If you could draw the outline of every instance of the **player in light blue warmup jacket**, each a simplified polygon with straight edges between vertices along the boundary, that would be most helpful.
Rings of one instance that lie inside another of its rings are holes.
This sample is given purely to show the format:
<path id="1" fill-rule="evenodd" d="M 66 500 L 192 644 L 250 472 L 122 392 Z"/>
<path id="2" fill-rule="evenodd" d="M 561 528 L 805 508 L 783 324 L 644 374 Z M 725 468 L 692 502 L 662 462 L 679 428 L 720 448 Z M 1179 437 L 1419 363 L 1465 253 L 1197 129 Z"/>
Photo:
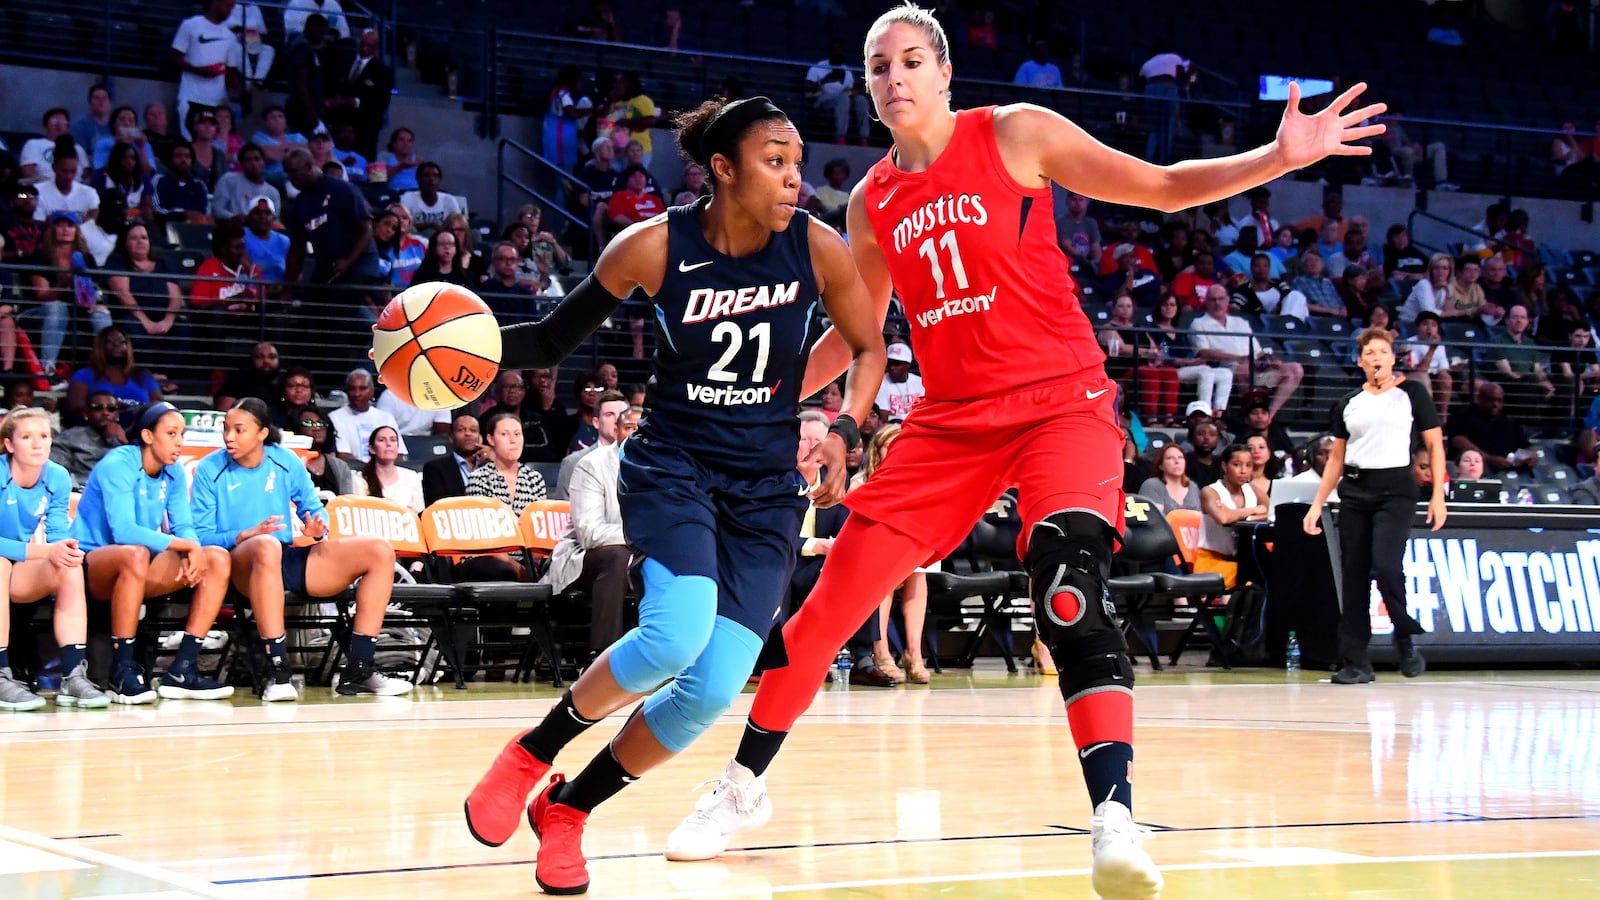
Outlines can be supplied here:
<path id="1" fill-rule="evenodd" d="M 193 508 L 200 543 L 229 550 L 232 557 L 232 582 L 237 590 L 249 597 L 271 669 L 262 697 L 264 701 L 298 700 L 287 662 L 284 619 L 285 589 L 309 597 L 337 596 L 359 578 L 348 662 L 336 688 L 340 695 L 373 694 L 391 696 L 409 692 L 411 683 L 376 672 L 373 663 L 375 644 L 391 594 L 395 556 L 392 544 L 377 538 L 358 537 L 327 539 L 328 518 L 302 461 L 280 445 L 281 436 L 264 401 L 245 397 L 224 417 L 224 448 L 205 457 L 194 471 Z M 305 535 L 319 542 L 309 547 L 291 547 L 292 530 L 287 522 L 298 514 Z"/>
<path id="2" fill-rule="evenodd" d="M 231 696 L 233 688 L 204 678 L 196 670 L 197 655 L 226 595 L 231 562 L 225 549 L 201 546 L 193 526 L 186 477 L 178 462 L 186 428 L 182 415 L 171 403 L 155 402 L 139 410 L 134 444 L 113 448 L 90 472 L 71 531 L 85 554 L 87 596 L 111 602 L 113 661 L 111 700 L 121 704 L 153 703 L 157 695 L 167 699 L 221 699 Z M 141 666 L 134 660 L 134 642 L 144 598 L 165 596 L 185 588 L 194 588 L 184 635 L 175 658 L 153 691 Z"/>
<path id="3" fill-rule="evenodd" d="M 52 427 L 47 413 L 37 407 L 12 411 L 0 426 L 0 440 L 6 455 L 0 458 L 0 709 L 31 710 L 45 706 L 45 701 L 12 676 L 9 657 L 9 611 L 11 603 L 31 604 L 53 594 L 55 599 L 53 620 L 64 676 L 56 701 L 59 706 L 106 708 L 110 699 L 88 679 L 85 654 L 87 622 L 82 565 L 84 554 L 68 535 L 68 513 L 73 482 L 64 467 L 49 460 Z"/>

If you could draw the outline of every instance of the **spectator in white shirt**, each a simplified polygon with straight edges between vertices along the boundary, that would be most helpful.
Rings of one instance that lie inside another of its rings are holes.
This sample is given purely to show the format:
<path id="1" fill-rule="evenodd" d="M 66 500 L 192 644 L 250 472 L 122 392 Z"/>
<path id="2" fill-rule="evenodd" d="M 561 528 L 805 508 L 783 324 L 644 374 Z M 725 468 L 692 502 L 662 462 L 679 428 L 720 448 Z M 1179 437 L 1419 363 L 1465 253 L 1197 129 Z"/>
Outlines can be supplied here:
<path id="1" fill-rule="evenodd" d="M 447 193 L 441 193 L 442 169 L 436 162 L 424 161 L 416 167 L 417 190 L 404 193 L 401 198 L 401 203 L 411 215 L 415 228 L 419 231 L 430 233 L 437 230 L 449 216 L 463 213 L 455 196 Z"/>
<path id="2" fill-rule="evenodd" d="M 18 159 L 20 167 L 19 180 L 25 183 L 39 183 L 50 179 L 58 146 L 68 146 L 59 140 L 64 136 L 71 140 L 79 161 L 78 172 L 86 177 L 91 170 L 91 156 L 70 136 L 70 117 L 67 109 L 56 107 L 46 111 L 42 117 L 43 137 L 29 139 L 22 147 Z"/>
<path id="3" fill-rule="evenodd" d="M 843 40 L 835 40 L 830 43 L 829 56 L 810 68 L 806 75 L 806 91 L 816 109 L 832 116 L 836 143 L 844 143 L 851 123 L 855 124 L 859 141 L 864 147 L 868 133 L 868 106 L 866 97 L 861 93 Z"/>
<path id="4" fill-rule="evenodd" d="M 1448 348 L 1440 341 L 1440 316 L 1435 312 L 1424 310 L 1418 314 L 1415 323 L 1415 338 L 1407 344 L 1402 365 L 1407 376 L 1417 380 L 1432 396 L 1442 422 L 1448 418 L 1453 387 L 1453 378 Z"/>
<path id="5" fill-rule="evenodd" d="M 910 373 L 913 357 L 910 346 L 897 342 L 887 347 L 887 365 L 886 374 L 876 398 L 876 403 L 890 422 L 900 422 L 905 418 L 916 401 L 926 394 L 920 376 Z"/>
<path id="6" fill-rule="evenodd" d="M 1158 39 L 1155 46 L 1156 54 L 1144 63 L 1140 70 L 1140 77 L 1145 81 L 1146 113 L 1152 129 L 1147 142 L 1145 159 L 1158 164 L 1166 164 L 1172 157 L 1172 142 L 1179 125 L 1178 103 L 1180 84 L 1189 80 L 1190 62 L 1172 51 L 1166 40 Z"/>
<path id="7" fill-rule="evenodd" d="M 1436 253 L 1430 258 L 1427 278 L 1416 282 L 1400 311 L 1399 317 L 1402 323 L 1410 324 L 1417 321 L 1420 313 L 1427 312 L 1437 316 L 1442 313 L 1448 301 L 1451 282 L 1454 276 L 1454 259 L 1447 253 Z"/>
<path id="8" fill-rule="evenodd" d="M 320 14 L 327 20 L 330 31 L 337 32 L 341 39 L 348 39 L 351 35 L 349 23 L 338 0 L 290 0 L 284 12 L 284 26 L 286 38 L 304 32 L 307 18 L 312 14 Z"/>
<path id="9" fill-rule="evenodd" d="M 1249 378 L 1253 370 L 1254 381 L 1275 390 L 1269 405 L 1269 415 L 1275 417 L 1304 378 L 1303 366 L 1296 362 L 1280 360 L 1265 352 L 1254 338 L 1252 329 L 1246 320 L 1229 314 L 1229 293 L 1223 285 L 1209 286 L 1205 295 L 1205 315 L 1197 319 L 1191 327 L 1191 342 L 1199 358 L 1218 361 L 1231 367 L 1237 378 Z"/>
<path id="10" fill-rule="evenodd" d="M 377 400 L 375 404 L 376 408 L 391 415 L 397 423 L 399 432 L 403 437 L 416 436 L 443 435 L 449 432 L 451 419 L 449 410 L 428 411 L 420 409 L 402 400 L 392 391 L 385 391 Z"/>
<path id="11" fill-rule="evenodd" d="M 79 222 L 93 221 L 97 216 L 99 208 L 99 192 L 78 180 L 81 160 L 69 150 L 76 144 L 69 134 L 57 138 L 56 146 L 51 155 L 52 161 L 50 170 L 54 177 L 36 185 L 38 196 L 34 219 L 45 222 L 53 214 L 65 211 L 75 213 Z"/>
<path id="12" fill-rule="evenodd" d="M 375 389 L 372 372 L 365 369 L 355 369 L 348 374 L 345 383 L 347 405 L 328 414 L 337 434 L 337 454 L 347 460 L 353 459 L 365 463 L 370 455 L 369 438 L 377 428 L 385 426 L 392 428 L 398 433 L 399 427 L 393 415 L 373 405 Z M 407 450 L 403 437 L 399 441 L 399 455 L 407 455 Z"/>
<path id="13" fill-rule="evenodd" d="M 170 57 L 172 65 L 181 71 L 176 111 L 186 140 L 192 137 L 187 128 L 189 108 L 193 103 L 216 108 L 228 102 L 225 74 L 229 55 L 238 39 L 226 24 L 234 8 L 234 0 L 209 0 L 204 14 L 186 19 L 181 23 L 172 41 Z"/>

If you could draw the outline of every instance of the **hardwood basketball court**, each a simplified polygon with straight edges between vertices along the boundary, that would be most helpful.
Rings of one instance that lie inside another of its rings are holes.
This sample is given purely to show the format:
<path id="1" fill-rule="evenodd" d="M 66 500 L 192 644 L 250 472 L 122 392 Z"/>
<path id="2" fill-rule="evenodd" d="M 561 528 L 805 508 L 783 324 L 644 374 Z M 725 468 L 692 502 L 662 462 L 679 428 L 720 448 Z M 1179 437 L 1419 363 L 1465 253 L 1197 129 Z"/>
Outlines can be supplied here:
<path id="1" fill-rule="evenodd" d="M 1148 848 L 1167 873 L 1166 898 L 1575 898 L 1600 896 L 1600 678 L 1591 673 L 1432 673 L 1412 683 L 1382 672 L 1377 686 L 1338 687 L 1310 672 L 1289 683 L 1282 672 L 1140 674 L 1135 816 L 1156 832 Z M 475 684 L 469 692 L 421 687 L 413 698 L 333 700 L 326 690 L 310 690 L 300 704 L 167 702 L 155 707 L 0 716 L 0 898 L 491 898 L 533 896 L 534 839 L 526 831 L 495 851 L 474 843 L 462 824 L 461 801 L 503 741 L 548 709 L 556 694 L 548 689 Z M 668 863 L 658 855 L 667 833 L 692 807 L 696 782 L 719 774 L 738 737 L 750 694 L 693 748 L 596 812 L 586 836 L 594 898 L 1090 897 L 1088 807 L 1056 689 L 1034 675 L 1009 676 L 984 664 L 976 672 L 936 676 L 932 688 L 825 690 L 768 776 L 777 815 L 737 850 L 712 863 Z M 616 716 L 568 748 L 557 768 L 574 773 L 621 724 Z"/>

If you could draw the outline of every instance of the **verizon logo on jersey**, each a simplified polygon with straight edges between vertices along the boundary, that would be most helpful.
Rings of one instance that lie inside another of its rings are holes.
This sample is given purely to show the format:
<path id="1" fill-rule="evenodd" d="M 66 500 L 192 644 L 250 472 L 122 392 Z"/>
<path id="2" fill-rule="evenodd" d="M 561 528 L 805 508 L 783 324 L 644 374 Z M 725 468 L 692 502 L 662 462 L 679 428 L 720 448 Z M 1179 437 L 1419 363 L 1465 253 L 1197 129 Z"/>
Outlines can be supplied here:
<path id="1" fill-rule="evenodd" d="M 925 328 L 939 324 L 946 319 L 967 314 L 989 311 L 998 292 L 998 285 L 988 293 L 969 297 L 948 299 L 939 305 L 917 314 L 916 319 L 918 325 Z"/>
<path id="2" fill-rule="evenodd" d="M 914 210 L 897 223 L 893 232 L 896 252 L 904 252 L 911 243 L 925 232 L 957 222 L 982 226 L 986 224 L 989 218 L 980 195 L 964 194 L 947 194 Z"/>
<path id="3" fill-rule="evenodd" d="M 755 310 L 791 304 L 797 300 L 799 281 L 793 281 L 787 284 L 781 284 L 744 287 L 736 290 L 695 289 L 691 291 L 682 322 L 690 324 L 743 314 Z"/>
<path id="4" fill-rule="evenodd" d="M 739 406 L 769 403 L 773 398 L 773 388 L 767 386 L 745 389 L 702 385 L 690 383 L 687 387 L 687 394 L 690 401 L 717 406 Z"/>

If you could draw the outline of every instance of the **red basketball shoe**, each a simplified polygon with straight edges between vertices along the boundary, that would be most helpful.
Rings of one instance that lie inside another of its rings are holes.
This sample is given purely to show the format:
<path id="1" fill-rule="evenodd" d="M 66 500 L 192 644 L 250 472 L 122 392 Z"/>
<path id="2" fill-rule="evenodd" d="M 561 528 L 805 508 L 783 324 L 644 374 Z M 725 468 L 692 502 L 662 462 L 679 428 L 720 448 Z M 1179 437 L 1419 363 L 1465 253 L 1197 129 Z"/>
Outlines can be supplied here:
<path id="1" fill-rule="evenodd" d="M 485 846 L 498 847 L 504 843 L 516 832 L 525 804 L 551 766 L 533 756 L 518 742 L 523 735 L 519 735 L 504 746 L 488 771 L 479 781 L 464 803 L 465 822 L 472 836 Z"/>
<path id="2" fill-rule="evenodd" d="M 590 883 L 581 844 L 584 826 L 589 814 L 551 800 L 553 789 L 565 782 L 564 775 L 554 774 L 545 788 L 528 807 L 528 821 L 540 843 L 536 859 L 535 880 L 544 893 L 555 895 L 572 895 L 586 893 Z"/>

